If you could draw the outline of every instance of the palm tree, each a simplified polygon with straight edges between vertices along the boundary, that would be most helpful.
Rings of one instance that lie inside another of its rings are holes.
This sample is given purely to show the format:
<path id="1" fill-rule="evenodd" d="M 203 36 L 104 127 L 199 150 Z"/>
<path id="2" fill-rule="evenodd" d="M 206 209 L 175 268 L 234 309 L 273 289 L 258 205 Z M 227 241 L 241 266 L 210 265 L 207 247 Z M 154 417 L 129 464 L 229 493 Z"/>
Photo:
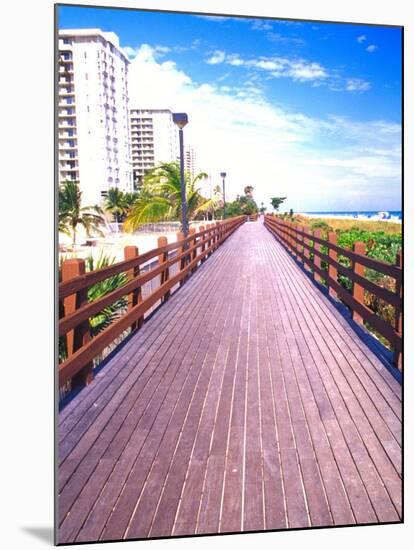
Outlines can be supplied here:
<path id="1" fill-rule="evenodd" d="M 79 189 L 78 183 L 74 181 L 65 181 L 61 186 L 59 190 L 59 231 L 68 235 L 72 235 L 73 240 L 71 244 L 76 245 L 76 234 L 77 226 L 80 225 L 84 227 L 88 236 L 93 232 L 103 236 L 102 231 L 98 228 L 105 223 L 102 210 L 98 205 L 90 206 L 81 206 L 81 199 L 82 193 Z"/>
<path id="2" fill-rule="evenodd" d="M 110 213 L 115 217 L 116 225 L 116 234 L 119 230 L 119 216 L 124 214 L 127 210 L 127 206 L 125 194 L 117 188 L 110 188 L 104 202 L 105 208 Z"/>
<path id="3" fill-rule="evenodd" d="M 181 220 L 181 190 L 180 167 L 178 161 L 170 163 L 162 163 L 149 170 L 144 177 L 142 188 L 125 221 L 124 227 L 126 231 L 133 231 L 145 223 L 154 223 L 163 220 Z M 196 187 L 197 182 L 207 177 L 206 173 L 199 173 L 192 181 L 189 173 L 185 173 L 186 194 L 187 202 L 187 213 L 189 218 L 193 218 L 207 202 Z"/>
<path id="4" fill-rule="evenodd" d="M 213 190 L 211 199 L 207 200 L 197 209 L 197 213 L 205 213 L 206 215 L 211 214 L 212 216 L 212 221 L 214 221 L 214 215 L 216 210 L 223 207 L 223 195 L 221 187 L 218 184 Z"/>
<path id="5" fill-rule="evenodd" d="M 244 188 L 244 192 L 247 197 L 252 198 L 252 193 L 254 188 L 251 186 L 247 186 Z"/>

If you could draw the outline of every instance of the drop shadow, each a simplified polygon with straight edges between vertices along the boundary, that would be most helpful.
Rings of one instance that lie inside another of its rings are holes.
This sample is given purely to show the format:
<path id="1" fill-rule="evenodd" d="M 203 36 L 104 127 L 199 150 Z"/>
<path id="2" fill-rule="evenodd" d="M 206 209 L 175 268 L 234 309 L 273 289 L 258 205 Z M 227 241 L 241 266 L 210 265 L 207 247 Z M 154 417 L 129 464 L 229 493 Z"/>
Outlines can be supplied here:
<path id="1" fill-rule="evenodd" d="M 47 543 L 54 546 L 54 531 L 53 527 L 42 527 L 34 526 L 32 527 L 21 527 L 21 530 L 26 533 L 37 539 Z"/>

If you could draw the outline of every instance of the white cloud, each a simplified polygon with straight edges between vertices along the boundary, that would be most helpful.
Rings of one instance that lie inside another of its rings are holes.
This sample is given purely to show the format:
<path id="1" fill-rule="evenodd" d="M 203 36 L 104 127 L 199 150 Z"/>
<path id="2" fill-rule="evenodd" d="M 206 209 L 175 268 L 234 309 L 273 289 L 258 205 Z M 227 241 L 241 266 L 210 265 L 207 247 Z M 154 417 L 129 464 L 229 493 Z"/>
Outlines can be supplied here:
<path id="1" fill-rule="evenodd" d="M 160 58 L 164 56 L 168 53 L 172 51 L 169 47 L 165 46 L 158 45 L 149 47 L 150 48 L 151 54 L 155 58 Z M 142 47 L 148 46 L 144 44 L 135 48 L 128 46 L 122 48 L 127 55 L 130 60 L 134 59 L 138 53 L 143 54 Z"/>
<path id="2" fill-rule="evenodd" d="M 219 64 L 223 62 L 224 62 L 226 56 L 224 51 L 216 50 L 210 57 L 206 59 L 206 63 L 211 64 Z"/>
<path id="3" fill-rule="evenodd" d="M 235 54 L 231 54 L 226 56 L 226 63 L 227 63 L 233 66 L 240 66 L 244 65 L 244 61 L 237 55 Z"/>
<path id="4" fill-rule="evenodd" d="M 264 20 L 255 20 L 253 23 L 251 28 L 255 30 L 257 30 L 268 31 L 273 29 L 273 27 L 268 21 Z"/>
<path id="5" fill-rule="evenodd" d="M 237 54 L 227 54 L 223 51 L 216 51 L 211 58 L 205 61 L 210 64 L 225 63 L 234 66 L 243 66 L 249 68 L 254 68 L 269 71 L 272 76 L 277 77 L 287 77 L 301 81 L 306 81 L 326 78 L 328 75 L 327 70 L 320 64 L 316 62 L 312 62 L 302 59 L 292 59 L 281 57 L 262 57 L 255 59 L 243 59 Z"/>
<path id="6" fill-rule="evenodd" d="M 363 208 L 393 209 L 398 207 L 400 183 L 400 162 L 401 128 L 384 120 L 362 123 L 339 117 L 320 119 L 284 109 L 265 100 L 259 87 L 247 83 L 243 88 L 217 87 L 209 83 L 196 83 L 172 61 L 157 60 L 155 49 L 145 45 L 140 48 L 131 64 L 129 73 L 130 107 L 162 107 L 189 113 L 189 123 L 185 130 L 185 142 L 195 148 L 200 169 L 212 174 L 212 185 L 218 184 L 220 171 L 227 170 L 227 187 L 230 200 L 240 193 L 245 185 L 253 184 L 256 201 L 268 204 L 270 197 L 277 194 L 289 196 L 285 206 L 295 210 Z M 379 203 L 373 204 L 373 196 Z"/>
<path id="7" fill-rule="evenodd" d="M 358 43 L 364 43 L 362 42 L 366 41 L 367 37 L 364 35 L 360 35 L 362 36 L 358 36 L 356 40 L 357 40 Z"/>
<path id="8" fill-rule="evenodd" d="M 352 78 L 354 79 L 347 79 L 346 86 L 346 90 L 349 91 L 357 91 L 362 92 L 370 90 L 370 86 L 369 82 L 356 78 Z"/>
<path id="9" fill-rule="evenodd" d="M 289 74 L 292 78 L 297 79 L 303 81 L 308 80 L 312 80 L 324 78 L 328 75 L 326 71 L 319 63 L 311 63 L 300 61 L 302 62 L 293 62 L 290 67 Z"/>
<path id="10" fill-rule="evenodd" d="M 370 53 L 374 52 L 377 48 L 378 50 L 378 46 L 374 45 L 370 45 L 366 48 L 366 52 L 367 51 Z"/>

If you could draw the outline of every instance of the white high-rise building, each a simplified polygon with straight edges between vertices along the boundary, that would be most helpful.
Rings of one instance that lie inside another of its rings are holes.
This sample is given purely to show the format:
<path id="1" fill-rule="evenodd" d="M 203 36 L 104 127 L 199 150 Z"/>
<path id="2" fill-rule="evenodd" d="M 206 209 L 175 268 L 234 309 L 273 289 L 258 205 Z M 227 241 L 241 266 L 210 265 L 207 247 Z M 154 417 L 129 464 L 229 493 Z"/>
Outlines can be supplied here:
<path id="1" fill-rule="evenodd" d="M 160 162 L 169 162 L 176 161 L 179 157 L 178 131 L 172 120 L 172 112 L 168 109 L 154 109 L 130 108 L 130 128 L 134 181 L 139 184 L 141 182 L 146 170 L 150 169 Z"/>
<path id="2" fill-rule="evenodd" d="M 83 204 L 88 205 L 101 203 L 109 188 L 116 187 L 127 193 L 133 190 L 132 168 L 128 116 L 127 74 L 129 61 L 125 53 L 120 49 L 118 37 L 113 32 L 104 32 L 99 29 L 59 30 L 58 97 L 58 159 L 59 181 L 74 180 L 79 182 Z"/>
<path id="3" fill-rule="evenodd" d="M 192 181 L 197 174 L 196 167 L 196 154 L 194 150 L 191 146 L 186 146 L 184 152 L 184 167 L 186 171 L 190 173 L 190 174 Z"/>

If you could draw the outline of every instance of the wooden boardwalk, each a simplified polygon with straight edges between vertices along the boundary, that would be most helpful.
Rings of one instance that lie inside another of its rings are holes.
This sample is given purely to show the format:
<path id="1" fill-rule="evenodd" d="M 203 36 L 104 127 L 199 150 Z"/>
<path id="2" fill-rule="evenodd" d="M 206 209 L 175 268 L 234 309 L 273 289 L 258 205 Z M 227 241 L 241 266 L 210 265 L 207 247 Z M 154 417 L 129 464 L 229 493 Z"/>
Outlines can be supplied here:
<path id="1" fill-rule="evenodd" d="M 89 384 L 59 414 L 59 543 L 197 534 L 401 521 L 402 510 L 401 479 L 401 387 L 323 293 L 308 278 L 260 221 L 242 225 L 118 352 Z"/>

